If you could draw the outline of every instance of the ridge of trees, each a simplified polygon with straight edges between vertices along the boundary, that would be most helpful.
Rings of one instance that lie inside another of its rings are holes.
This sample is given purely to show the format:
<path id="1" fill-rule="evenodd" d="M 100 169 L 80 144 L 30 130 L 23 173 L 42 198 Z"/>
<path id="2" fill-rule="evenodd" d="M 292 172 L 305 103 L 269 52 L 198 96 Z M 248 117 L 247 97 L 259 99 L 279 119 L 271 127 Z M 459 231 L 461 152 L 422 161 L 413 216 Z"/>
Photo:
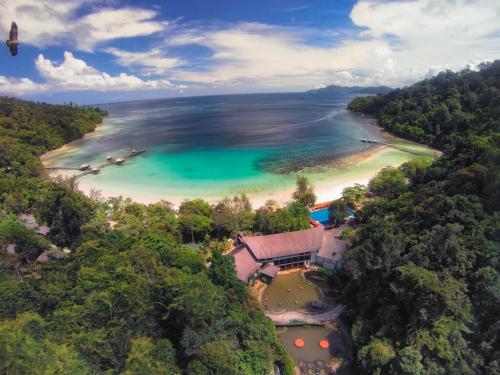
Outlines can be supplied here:
<path id="1" fill-rule="evenodd" d="M 380 125 L 395 134 L 440 148 L 444 155 L 432 163 L 417 159 L 404 165 L 400 170 L 387 169 L 369 184 L 376 197 L 366 203 L 358 215 L 360 223 L 352 239 L 353 245 L 344 260 L 345 269 L 335 277 L 343 296 L 354 345 L 353 373 L 430 375 L 451 374 L 500 374 L 500 212 L 500 61 L 480 65 L 479 71 L 466 70 L 456 73 L 448 71 L 405 88 L 383 95 L 355 98 L 349 105 L 350 110 L 375 116 Z M 405 185 L 402 172 L 409 182 Z"/>

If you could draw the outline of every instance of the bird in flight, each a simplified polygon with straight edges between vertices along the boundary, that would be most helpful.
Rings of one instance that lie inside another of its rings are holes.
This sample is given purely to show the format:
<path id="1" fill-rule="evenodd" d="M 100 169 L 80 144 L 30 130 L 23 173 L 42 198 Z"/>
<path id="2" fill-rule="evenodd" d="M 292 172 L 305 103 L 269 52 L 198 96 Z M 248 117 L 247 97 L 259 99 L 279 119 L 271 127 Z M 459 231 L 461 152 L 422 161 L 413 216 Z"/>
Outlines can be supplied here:
<path id="1" fill-rule="evenodd" d="M 18 51 L 18 43 L 19 45 L 18 36 L 18 28 L 16 23 L 12 21 L 11 28 L 9 34 L 9 38 L 6 42 L 7 47 L 8 47 L 12 56 L 16 56 Z"/>

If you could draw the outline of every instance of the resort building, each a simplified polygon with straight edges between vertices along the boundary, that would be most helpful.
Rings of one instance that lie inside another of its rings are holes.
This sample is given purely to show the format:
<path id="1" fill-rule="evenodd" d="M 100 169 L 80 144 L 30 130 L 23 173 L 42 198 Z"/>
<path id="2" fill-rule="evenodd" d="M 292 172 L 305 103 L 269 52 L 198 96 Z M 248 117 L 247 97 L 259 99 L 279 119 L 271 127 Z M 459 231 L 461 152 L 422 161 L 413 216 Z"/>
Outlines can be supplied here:
<path id="1" fill-rule="evenodd" d="M 333 270 L 340 268 L 342 256 L 347 247 L 346 243 L 336 238 L 334 232 L 326 231 L 321 226 L 304 230 L 292 232 L 258 236 L 248 236 L 240 233 L 237 238 L 237 245 L 229 254 L 234 258 L 237 277 L 246 283 L 252 275 L 259 273 L 272 279 L 280 270 L 303 267 L 309 264 L 316 264 Z"/>

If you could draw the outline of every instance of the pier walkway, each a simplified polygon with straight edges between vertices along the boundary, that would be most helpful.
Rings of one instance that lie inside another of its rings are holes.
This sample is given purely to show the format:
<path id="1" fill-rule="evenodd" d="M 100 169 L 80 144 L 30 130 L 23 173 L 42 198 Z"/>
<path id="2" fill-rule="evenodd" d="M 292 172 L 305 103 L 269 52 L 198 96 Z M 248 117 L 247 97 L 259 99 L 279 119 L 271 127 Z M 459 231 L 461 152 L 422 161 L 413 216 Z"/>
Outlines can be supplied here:
<path id="1" fill-rule="evenodd" d="M 327 311 L 318 313 L 314 313 L 303 311 L 282 311 L 278 312 L 274 311 L 266 311 L 265 315 L 271 319 L 276 326 L 285 326 L 302 325 L 306 324 L 311 325 L 322 325 L 327 322 L 336 319 L 344 312 L 345 308 L 343 305 L 338 305 Z"/>
<path id="2" fill-rule="evenodd" d="M 82 171 L 72 176 L 71 175 L 71 179 L 75 180 L 89 174 L 95 174 L 99 173 L 101 169 L 113 165 L 121 165 L 127 160 L 135 156 L 142 154 L 146 152 L 146 150 L 141 150 L 137 151 L 133 150 L 133 151 L 126 155 L 126 156 L 106 161 L 106 162 L 95 167 L 88 166 L 88 169 L 83 170 L 77 167 L 60 167 L 58 166 L 46 167 L 47 170 L 69 170 Z"/>
<path id="3" fill-rule="evenodd" d="M 416 155 L 423 156 L 428 156 L 428 154 L 421 152 L 415 151 L 395 144 L 379 141 L 374 139 L 370 139 L 366 140 L 367 139 L 362 139 L 361 141 L 366 143 L 370 143 L 382 145 L 394 148 L 399 150 L 402 151 Z"/>

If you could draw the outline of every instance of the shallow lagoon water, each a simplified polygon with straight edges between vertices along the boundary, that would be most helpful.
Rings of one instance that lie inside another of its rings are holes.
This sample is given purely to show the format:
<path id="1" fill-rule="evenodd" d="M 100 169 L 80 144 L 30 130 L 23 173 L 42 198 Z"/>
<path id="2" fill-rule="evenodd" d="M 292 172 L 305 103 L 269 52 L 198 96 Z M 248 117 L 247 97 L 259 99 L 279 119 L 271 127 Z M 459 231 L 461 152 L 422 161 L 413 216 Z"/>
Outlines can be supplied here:
<path id="1" fill-rule="evenodd" d="M 295 94 L 272 94 L 240 95 L 154 100 L 102 105 L 110 114 L 98 131 L 85 138 L 50 153 L 43 160 L 50 166 L 74 167 L 86 162 L 97 165 L 103 162 L 108 155 L 118 157 L 133 149 L 147 149 L 146 153 L 126 162 L 123 166 L 112 166 L 102 170 L 101 174 L 86 176 L 78 180 L 83 191 L 101 190 L 105 196 L 129 196 L 140 201 L 168 200 L 179 201 L 184 198 L 202 197 L 209 199 L 244 192 L 251 196 L 286 190 L 293 188 L 297 172 L 308 175 L 313 182 L 353 173 L 349 171 L 329 168 L 333 163 L 346 157 L 373 150 L 374 145 L 360 142 L 361 138 L 384 139 L 380 129 L 372 125 L 371 119 L 350 113 L 344 108 L 351 97 L 323 97 L 299 93 Z M 412 155 L 396 151 L 389 156 L 388 164 L 407 161 Z M 70 174 L 63 171 L 54 171 L 53 174 Z"/>

